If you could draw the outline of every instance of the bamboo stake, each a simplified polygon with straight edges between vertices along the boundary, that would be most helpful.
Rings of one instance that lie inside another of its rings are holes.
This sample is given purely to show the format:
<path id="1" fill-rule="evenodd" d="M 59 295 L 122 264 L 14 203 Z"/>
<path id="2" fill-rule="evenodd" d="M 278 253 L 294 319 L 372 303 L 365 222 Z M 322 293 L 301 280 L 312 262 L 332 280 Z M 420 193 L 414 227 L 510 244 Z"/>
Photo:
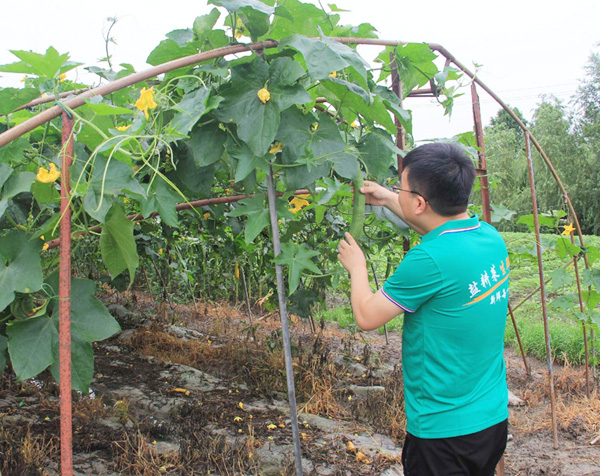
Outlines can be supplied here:
<path id="1" fill-rule="evenodd" d="M 61 244 L 59 278 L 59 352 L 60 426 L 61 476 L 73 476 L 72 419 L 72 398 L 71 391 L 72 387 L 71 338 L 71 221 L 70 196 L 70 179 L 69 174 L 73 156 L 73 121 L 68 113 L 63 112 L 62 119 L 63 128 L 62 137 L 61 197 L 60 202 L 61 215 L 60 226 L 60 240 Z"/>
<path id="2" fill-rule="evenodd" d="M 289 402 L 290 406 L 290 416 L 294 448 L 296 471 L 296 476 L 302 476 L 302 465 L 300 440 L 296 401 L 290 338 L 288 324 L 288 319 L 286 297 L 282 266 L 279 264 L 275 264 L 281 324 L 282 328 L 282 338 L 284 347 L 284 351 Z M 272 232 L 272 237 L 275 259 L 281 252 L 278 220 L 275 201 L 275 193 L 273 181 L 273 173 L 271 165 L 267 177 L 268 197 L 270 220 Z"/>
<path id="3" fill-rule="evenodd" d="M 538 260 L 538 267 L 541 291 L 541 299 L 546 347 L 547 362 L 548 366 L 551 403 L 551 412 L 554 448 L 558 450 L 558 437 L 555 394 L 553 367 L 548 315 L 544 271 L 542 257 L 540 230 L 534 172 L 529 133 L 525 132 L 525 139 L 528 163 L 528 170 L 530 183 L 532 202 L 536 242 L 536 248 Z"/>

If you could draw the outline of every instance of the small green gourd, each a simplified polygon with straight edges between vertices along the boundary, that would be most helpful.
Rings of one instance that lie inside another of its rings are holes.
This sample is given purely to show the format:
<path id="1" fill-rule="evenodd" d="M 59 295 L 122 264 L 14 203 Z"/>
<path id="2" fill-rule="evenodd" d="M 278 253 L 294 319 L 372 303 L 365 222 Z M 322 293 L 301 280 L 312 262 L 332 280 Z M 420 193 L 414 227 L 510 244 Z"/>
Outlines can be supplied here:
<path id="1" fill-rule="evenodd" d="M 366 196 L 360 192 L 360 188 L 363 188 L 364 183 L 360 166 L 359 164 L 357 167 L 357 174 L 354 183 L 353 211 L 352 220 L 349 231 L 356 241 L 358 241 L 362 235 L 365 217 Z"/>

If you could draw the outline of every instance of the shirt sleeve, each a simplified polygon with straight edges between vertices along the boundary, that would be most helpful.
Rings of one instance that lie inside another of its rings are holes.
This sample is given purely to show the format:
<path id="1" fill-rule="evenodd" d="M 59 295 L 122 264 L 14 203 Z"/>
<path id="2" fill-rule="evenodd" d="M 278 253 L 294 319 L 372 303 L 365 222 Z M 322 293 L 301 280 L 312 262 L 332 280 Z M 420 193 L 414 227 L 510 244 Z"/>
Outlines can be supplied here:
<path id="1" fill-rule="evenodd" d="M 412 313 L 416 311 L 442 288 L 442 276 L 436 264 L 429 254 L 418 246 L 408 252 L 394 273 L 384 284 L 382 290 L 384 296 L 406 312 Z"/>

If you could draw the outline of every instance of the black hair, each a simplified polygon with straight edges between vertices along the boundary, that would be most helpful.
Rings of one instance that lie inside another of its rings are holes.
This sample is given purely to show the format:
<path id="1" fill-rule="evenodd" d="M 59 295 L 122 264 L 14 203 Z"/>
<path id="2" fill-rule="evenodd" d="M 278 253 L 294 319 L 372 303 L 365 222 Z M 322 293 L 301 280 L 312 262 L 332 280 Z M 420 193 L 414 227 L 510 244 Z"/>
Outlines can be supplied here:
<path id="1" fill-rule="evenodd" d="M 403 159 L 403 168 L 407 169 L 407 176 L 410 183 L 410 187 L 424 197 L 430 205 L 433 211 L 442 216 L 451 216 L 466 212 L 475 177 L 475 168 L 472 161 L 459 146 L 451 143 L 430 143 L 418 147 L 409 152 Z"/>

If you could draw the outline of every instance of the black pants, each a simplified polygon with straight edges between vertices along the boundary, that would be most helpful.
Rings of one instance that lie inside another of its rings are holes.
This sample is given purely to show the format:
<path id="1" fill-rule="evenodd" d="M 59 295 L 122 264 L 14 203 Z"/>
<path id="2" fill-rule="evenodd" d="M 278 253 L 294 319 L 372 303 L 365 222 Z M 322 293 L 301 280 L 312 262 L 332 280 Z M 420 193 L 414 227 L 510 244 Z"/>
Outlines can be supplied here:
<path id="1" fill-rule="evenodd" d="M 504 452 L 507 440 L 507 420 L 481 431 L 472 434 L 450 438 L 424 439 L 407 433 L 402 454 L 402 460 L 405 476 L 493 476 L 496 466 Z"/>

